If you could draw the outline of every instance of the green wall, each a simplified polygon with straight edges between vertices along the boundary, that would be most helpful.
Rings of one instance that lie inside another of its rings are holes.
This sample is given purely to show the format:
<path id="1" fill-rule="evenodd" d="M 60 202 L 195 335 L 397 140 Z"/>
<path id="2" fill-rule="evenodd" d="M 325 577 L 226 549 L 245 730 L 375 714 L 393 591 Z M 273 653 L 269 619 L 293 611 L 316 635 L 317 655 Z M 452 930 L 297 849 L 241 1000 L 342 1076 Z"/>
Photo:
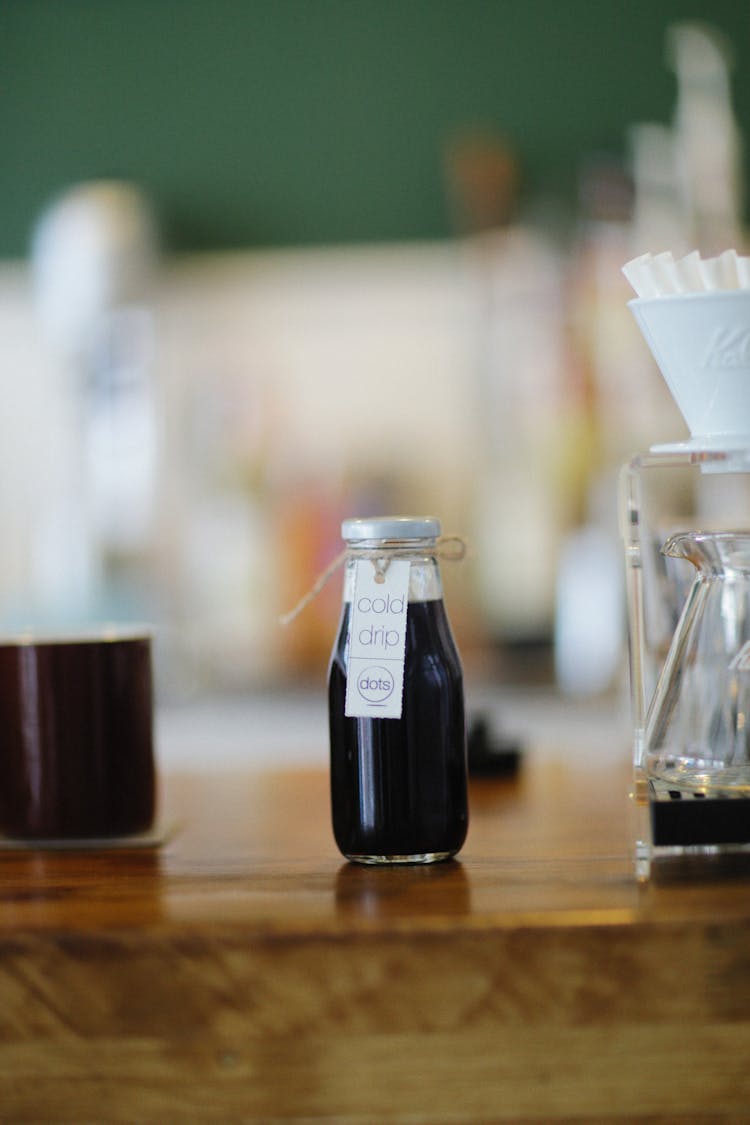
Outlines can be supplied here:
<path id="1" fill-rule="evenodd" d="M 174 250 L 441 237 L 452 230 L 441 171 L 444 144 L 455 131 L 480 122 L 503 130 L 514 142 L 523 163 L 526 196 L 548 195 L 571 206 L 580 161 L 594 151 L 623 152 L 625 128 L 635 120 L 670 120 L 675 82 L 664 61 L 664 30 L 673 19 L 704 18 L 727 33 L 735 48 L 734 102 L 750 151 L 750 7 L 747 0 L 308 0 L 0 0 L 0 258 L 24 255 L 35 216 L 56 192 L 79 179 L 114 176 L 134 179 L 151 192 Z"/>

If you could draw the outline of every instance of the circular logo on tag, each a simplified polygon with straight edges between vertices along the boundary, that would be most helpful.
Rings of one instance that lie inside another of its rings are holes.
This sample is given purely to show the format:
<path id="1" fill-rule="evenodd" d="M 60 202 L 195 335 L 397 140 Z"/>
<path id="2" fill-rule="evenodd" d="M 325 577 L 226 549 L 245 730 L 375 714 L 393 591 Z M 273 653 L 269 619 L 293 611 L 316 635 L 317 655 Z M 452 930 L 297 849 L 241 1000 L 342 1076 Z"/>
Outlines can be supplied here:
<path id="1" fill-rule="evenodd" d="M 362 698 L 371 703 L 381 703 L 386 701 L 392 693 L 394 688 L 394 679 L 390 672 L 382 666 L 369 666 L 360 672 L 357 682 L 357 689 Z"/>

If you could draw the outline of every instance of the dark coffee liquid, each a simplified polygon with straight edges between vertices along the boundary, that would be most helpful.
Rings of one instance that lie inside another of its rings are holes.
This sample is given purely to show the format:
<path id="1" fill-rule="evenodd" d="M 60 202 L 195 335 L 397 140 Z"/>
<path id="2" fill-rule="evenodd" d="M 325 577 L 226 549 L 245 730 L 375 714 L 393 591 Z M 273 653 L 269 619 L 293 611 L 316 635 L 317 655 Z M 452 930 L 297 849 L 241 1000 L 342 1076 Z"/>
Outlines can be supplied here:
<path id="1" fill-rule="evenodd" d="M 455 855 L 465 840 L 468 825 L 465 728 L 462 671 L 442 599 L 408 604 L 402 718 L 345 718 L 346 671 L 345 652 L 351 603 L 345 603 L 339 635 L 329 670 L 329 707 L 331 754 L 331 790 L 334 837 L 340 850 L 348 858 L 441 855 Z"/>
<path id="2" fill-rule="evenodd" d="M 151 655 L 149 639 L 140 637 L 106 641 L 0 644 L 0 831 L 9 836 L 28 839 L 112 837 L 137 833 L 150 827 L 154 818 L 155 776 L 153 752 Z"/>

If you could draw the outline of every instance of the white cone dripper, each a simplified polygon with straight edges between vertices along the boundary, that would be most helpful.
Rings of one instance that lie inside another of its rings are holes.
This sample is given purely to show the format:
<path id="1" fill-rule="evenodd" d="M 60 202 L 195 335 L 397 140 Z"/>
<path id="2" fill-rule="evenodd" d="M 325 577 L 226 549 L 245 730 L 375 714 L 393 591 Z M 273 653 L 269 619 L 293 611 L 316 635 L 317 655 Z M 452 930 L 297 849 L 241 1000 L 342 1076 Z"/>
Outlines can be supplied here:
<path id="1" fill-rule="evenodd" d="M 710 292 L 688 293 L 633 299 L 629 305 L 690 432 L 690 440 L 671 446 L 658 446 L 659 450 L 692 448 L 700 450 L 750 450 L 750 290 L 719 290 Z"/>

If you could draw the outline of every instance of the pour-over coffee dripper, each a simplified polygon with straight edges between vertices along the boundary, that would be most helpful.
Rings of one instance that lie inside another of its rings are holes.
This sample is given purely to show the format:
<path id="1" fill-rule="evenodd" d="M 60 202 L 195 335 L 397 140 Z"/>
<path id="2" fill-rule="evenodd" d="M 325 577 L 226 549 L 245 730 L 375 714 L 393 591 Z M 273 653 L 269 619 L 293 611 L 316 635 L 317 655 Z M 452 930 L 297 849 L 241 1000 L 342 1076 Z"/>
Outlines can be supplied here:
<path id="1" fill-rule="evenodd" d="M 655 860 L 663 871 L 675 860 L 750 855 L 750 753 L 745 763 L 737 753 L 745 729 L 745 697 L 750 731 L 750 694 L 745 683 L 750 637 L 750 291 L 737 289 L 636 298 L 629 305 L 689 430 L 688 439 L 657 445 L 633 458 L 622 473 L 622 525 L 625 544 L 629 621 L 631 695 L 634 727 L 635 804 L 641 815 L 636 840 L 637 875 L 652 875 Z M 732 563 L 724 556 L 731 543 Z"/>
<path id="2" fill-rule="evenodd" d="M 715 451 L 747 451 L 750 447 L 750 289 L 678 294 L 632 300 L 629 305 L 690 432 L 689 440 L 652 447 L 652 452 Z"/>

